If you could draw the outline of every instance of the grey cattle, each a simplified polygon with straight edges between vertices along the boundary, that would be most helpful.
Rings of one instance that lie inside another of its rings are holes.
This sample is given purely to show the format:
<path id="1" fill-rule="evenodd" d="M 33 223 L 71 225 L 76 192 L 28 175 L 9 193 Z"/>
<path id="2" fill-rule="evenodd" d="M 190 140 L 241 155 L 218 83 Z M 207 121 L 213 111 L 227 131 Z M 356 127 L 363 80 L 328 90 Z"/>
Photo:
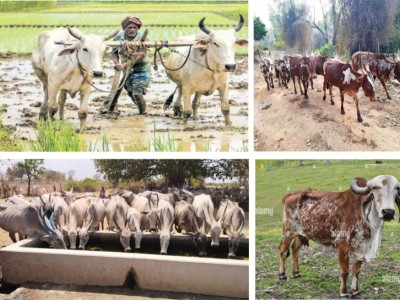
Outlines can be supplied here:
<path id="1" fill-rule="evenodd" d="M 167 251 L 169 244 L 172 228 L 172 227 L 174 220 L 174 209 L 172 205 L 168 202 L 161 199 L 158 205 L 157 212 L 159 224 L 160 234 L 160 245 L 161 249 L 160 253 L 163 254 L 167 254 Z"/>
<path id="2" fill-rule="evenodd" d="M 235 257 L 236 253 L 238 247 L 240 242 L 240 238 L 244 236 L 241 232 L 244 226 L 245 218 L 244 210 L 239 207 L 237 202 L 230 201 L 229 199 L 224 199 L 226 200 L 221 201 L 219 209 L 217 213 L 216 219 L 221 222 L 223 231 L 223 233 L 229 236 L 228 242 L 229 252 L 228 257 Z"/>
<path id="3" fill-rule="evenodd" d="M 194 196 L 193 205 L 197 216 L 202 219 L 202 230 L 206 233 L 211 233 L 211 246 L 219 247 L 219 237 L 222 230 L 221 221 L 216 221 L 213 215 L 214 211 L 214 206 L 210 195 L 203 194 Z"/>
<path id="4" fill-rule="evenodd" d="M 167 66 L 166 73 L 169 78 L 177 84 L 178 96 L 174 103 L 174 110 L 176 117 L 182 113 L 182 105 L 181 101 L 183 97 L 183 114 L 185 123 L 192 114 L 194 119 L 198 119 L 198 109 L 200 105 L 200 99 L 202 95 L 212 95 L 217 89 L 220 95 L 221 109 L 225 119 L 225 125 L 231 126 L 229 101 L 228 96 L 229 90 L 228 79 L 228 73 L 235 71 L 236 67 L 234 45 L 244 46 L 248 44 L 246 40 L 236 38 L 236 32 L 240 30 L 245 22 L 241 14 L 240 19 L 237 25 L 233 28 L 225 30 L 211 30 L 207 28 L 204 23 L 205 18 L 200 20 L 199 25 L 200 31 L 195 36 L 181 37 L 177 41 L 190 42 L 194 41 L 192 48 L 186 47 L 182 49 L 178 49 L 169 56 L 165 65 Z M 164 105 L 164 109 L 168 108 L 172 101 L 173 95 L 171 95 Z M 191 95 L 195 95 L 191 105 Z M 185 64 L 186 56 L 188 59 Z"/>
<path id="5" fill-rule="evenodd" d="M 6 231 L 8 231 L 13 242 L 16 242 L 15 237 L 15 232 L 30 237 L 38 237 L 49 244 L 54 248 L 59 248 L 66 249 L 66 247 L 61 232 L 56 229 L 52 221 L 53 215 L 51 217 L 51 222 L 50 226 L 46 223 L 44 213 L 40 216 L 38 211 L 34 205 L 22 203 L 16 204 L 10 201 L 2 204 L 0 204 L 0 227 Z"/>
<path id="6" fill-rule="evenodd" d="M 98 228 L 103 222 L 105 216 L 106 210 L 103 199 L 98 198 L 88 197 L 90 203 L 86 211 L 86 216 L 82 227 L 79 231 L 79 236 L 80 240 L 79 249 L 84 250 L 89 238 L 89 233 L 94 230 Z"/>
<path id="7" fill-rule="evenodd" d="M 44 95 L 44 101 L 41 107 L 40 116 L 45 119 L 49 113 L 52 118 L 59 108 L 61 121 L 64 116 L 64 106 L 66 99 L 67 93 L 74 98 L 77 93 L 80 92 L 80 107 L 78 113 L 80 121 L 80 130 L 84 129 L 88 113 L 88 102 L 92 87 L 91 85 L 93 77 L 99 76 L 103 76 L 102 61 L 106 47 L 105 40 L 115 36 L 119 31 L 115 31 L 107 36 L 101 36 L 93 34 L 84 35 L 78 30 L 74 28 L 59 28 L 49 31 L 42 32 L 39 36 L 37 47 L 33 52 L 32 57 L 32 64 L 33 68 L 43 85 Z M 67 47 L 55 44 L 58 40 L 62 40 L 67 43 L 72 43 L 72 45 Z M 59 92 L 58 104 L 56 99 Z"/>
<path id="8" fill-rule="evenodd" d="M 195 209 L 192 204 L 190 204 L 183 200 L 177 202 L 175 207 L 174 216 L 174 221 L 176 229 L 180 234 L 183 230 L 187 233 L 191 235 L 194 244 L 199 253 L 199 256 L 206 256 L 206 246 L 207 238 L 205 233 L 201 231 L 199 224 L 200 221 L 196 215 Z"/>
<path id="9" fill-rule="evenodd" d="M 133 207 L 129 207 L 129 208 L 127 212 L 127 224 L 129 228 L 133 233 L 134 231 L 135 241 L 135 247 L 136 249 L 140 249 L 141 241 L 143 235 L 143 231 L 141 229 L 141 215 L 140 213 L 137 209 Z"/>
<path id="10" fill-rule="evenodd" d="M 76 242 L 79 229 L 83 227 L 86 212 L 89 206 L 90 202 L 88 198 L 81 198 L 73 202 L 70 207 L 68 221 L 68 225 L 66 229 L 66 233 L 68 237 L 70 245 L 70 249 L 76 249 Z"/>
<path id="11" fill-rule="evenodd" d="M 122 197 L 117 195 L 111 197 L 106 207 L 106 212 L 107 218 L 111 227 L 117 229 L 120 234 L 120 241 L 123 247 L 125 252 L 130 251 L 131 249 L 130 244 L 130 240 L 131 232 L 127 224 L 127 215 L 129 206 Z"/>
<path id="12" fill-rule="evenodd" d="M 136 195 L 132 193 L 132 197 L 133 199 L 130 204 L 130 206 L 135 208 L 140 212 L 141 216 L 141 229 L 143 230 L 156 231 L 157 229 L 157 216 L 156 209 L 158 205 L 158 202 L 154 203 L 148 198 L 144 197 L 145 196 Z"/>

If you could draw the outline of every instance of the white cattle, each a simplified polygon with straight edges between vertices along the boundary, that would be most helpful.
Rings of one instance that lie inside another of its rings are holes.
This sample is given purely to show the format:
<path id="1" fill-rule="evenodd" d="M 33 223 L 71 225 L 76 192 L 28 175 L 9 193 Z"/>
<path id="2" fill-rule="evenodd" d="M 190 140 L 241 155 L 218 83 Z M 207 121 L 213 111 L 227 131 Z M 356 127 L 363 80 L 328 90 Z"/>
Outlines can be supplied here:
<path id="1" fill-rule="evenodd" d="M 181 99 L 183 96 L 183 113 L 185 123 L 192 114 L 194 119 L 198 119 L 198 111 L 201 95 L 212 95 L 218 89 L 221 101 L 221 109 L 225 119 L 225 125 L 231 125 L 228 94 L 229 90 L 228 79 L 228 72 L 233 72 L 236 68 L 234 45 L 246 46 L 249 43 L 245 40 L 236 38 L 236 32 L 240 30 L 244 23 L 243 15 L 240 15 L 240 20 L 237 25 L 233 28 L 225 30 L 209 30 L 204 24 L 205 17 L 199 23 L 200 32 L 193 36 L 179 38 L 178 41 L 191 41 L 195 40 L 192 49 L 188 47 L 183 50 L 179 49 L 168 57 L 166 64 L 166 73 L 169 78 L 177 84 L 178 96 L 174 103 L 174 112 L 176 116 L 182 114 L 182 106 Z M 167 109 L 172 101 L 173 93 L 164 105 L 164 109 Z M 191 103 L 191 95 L 195 94 L 192 106 Z"/>
<path id="2" fill-rule="evenodd" d="M 130 206 L 135 208 L 140 212 L 141 216 L 141 229 L 143 230 L 156 231 L 157 229 L 157 214 L 156 210 L 158 205 L 158 203 L 154 203 L 150 201 L 150 199 L 143 196 L 137 195 L 136 195 L 132 193 L 133 197 L 132 195 L 133 200 L 131 201 Z"/>
<path id="3" fill-rule="evenodd" d="M 174 209 L 172 205 L 167 201 L 163 200 L 160 200 L 157 211 L 160 233 L 160 245 L 161 249 L 160 253 L 163 254 L 167 254 L 167 251 L 169 244 L 172 228 L 172 227 L 174 220 Z"/>
<path id="4" fill-rule="evenodd" d="M 238 246 L 239 246 L 240 240 L 244 235 L 241 232 L 244 226 L 245 219 L 245 215 L 243 209 L 238 206 L 239 203 L 226 199 L 221 201 L 219 209 L 217 213 L 217 219 L 220 223 L 221 221 L 223 233 L 229 236 L 228 240 L 228 244 L 229 250 L 228 257 L 235 257 Z"/>
<path id="5" fill-rule="evenodd" d="M 219 247 L 219 237 L 222 230 L 221 221 L 216 221 L 213 215 L 214 211 L 214 206 L 210 195 L 203 194 L 194 196 L 193 205 L 197 216 L 202 219 L 202 230 L 206 233 L 211 233 L 211 246 Z"/>
<path id="6" fill-rule="evenodd" d="M 94 230 L 98 229 L 100 225 L 103 221 L 105 216 L 105 211 L 106 209 L 104 204 L 103 199 L 91 197 L 89 199 L 90 203 L 86 211 L 86 215 L 84 223 L 82 227 L 79 231 L 79 235 L 80 241 L 79 249 L 84 250 L 89 238 L 89 233 Z"/>
<path id="7" fill-rule="evenodd" d="M 183 200 L 182 201 L 177 202 L 175 207 L 174 216 L 174 221 L 176 229 L 180 234 L 183 230 L 187 233 L 191 235 L 194 244 L 199 253 L 199 256 L 206 256 L 206 246 L 207 238 L 205 233 L 201 230 L 195 210 L 192 204 L 190 204 Z"/>
<path id="8" fill-rule="evenodd" d="M 120 233 L 120 241 L 123 247 L 125 252 L 130 251 L 131 249 L 130 244 L 130 240 L 131 232 L 127 224 L 127 214 L 129 207 L 123 198 L 117 195 L 111 197 L 106 207 L 106 212 L 107 218 L 111 227 L 117 229 Z"/>
<path id="9" fill-rule="evenodd" d="M 129 207 L 127 214 L 127 224 L 129 228 L 135 235 L 135 247 L 136 249 L 140 249 L 141 240 L 143 235 L 143 231 L 141 229 L 141 215 L 139 211 L 133 207 Z"/>
<path id="10" fill-rule="evenodd" d="M 76 249 L 76 242 L 79 229 L 83 227 L 86 212 L 89 206 L 90 202 L 88 198 L 80 198 L 71 204 L 69 212 L 68 225 L 66 229 L 66 234 L 68 237 L 70 245 L 70 249 Z"/>
<path id="11" fill-rule="evenodd" d="M 0 204 L 0 227 L 9 233 L 11 239 L 16 243 L 15 232 L 30 237 L 38 237 L 49 244 L 54 248 L 59 248 L 66 249 L 62 234 L 55 228 L 53 220 L 53 214 L 50 218 L 50 227 L 45 220 L 45 215 L 39 215 L 39 213 L 35 206 L 28 203 L 23 203 L 21 202 L 17 203 L 11 201 Z"/>
<path id="12" fill-rule="evenodd" d="M 34 71 L 41 81 L 43 85 L 44 95 L 44 101 L 41 106 L 40 115 L 41 118 L 46 118 L 48 113 L 53 118 L 54 114 L 58 111 L 58 106 L 56 101 L 57 93 L 60 92 L 58 101 L 60 112 L 60 119 L 62 120 L 64 116 L 64 107 L 67 93 L 73 98 L 80 91 L 80 107 L 78 113 L 80 121 L 80 130 L 84 129 L 88 112 L 87 106 L 91 89 L 92 77 L 103 76 L 102 61 L 106 46 L 105 41 L 117 34 L 118 30 L 107 36 L 101 36 L 93 34 L 84 35 L 78 30 L 74 28 L 60 28 L 54 30 L 42 32 L 38 38 L 38 44 L 32 55 L 32 63 Z M 55 42 L 61 40 L 72 45 L 67 47 L 63 45 L 55 44 Z"/>

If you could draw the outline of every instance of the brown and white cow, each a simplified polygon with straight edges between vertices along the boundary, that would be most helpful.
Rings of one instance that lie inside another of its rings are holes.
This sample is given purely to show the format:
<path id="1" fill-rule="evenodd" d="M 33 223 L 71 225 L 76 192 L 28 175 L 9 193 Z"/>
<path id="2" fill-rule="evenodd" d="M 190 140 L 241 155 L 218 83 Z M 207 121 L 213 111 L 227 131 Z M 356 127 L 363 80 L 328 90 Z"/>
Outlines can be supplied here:
<path id="1" fill-rule="evenodd" d="M 352 296 L 359 297 L 358 276 L 363 262 L 369 262 L 377 256 L 380 248 L 382 231 L 384 226 L 384 222 L 394 219 L 395 211 L 394 203 L 399 191 L 399 181 L 391 175 L 379 175 L 370 180 L 359 178 L 351 182 L 350 189 L 343 192 L 334 192 L 309 189 L 297 191 L 284 196 L 282 200 L 284 206 L 283 221 L 283 236 L 279 246 L 280 262 L 279 278 L 286 281 L 285 262 L 290 253 L 290 247 L 293 255 L 293 274 L 295 278 L 300 277 L 298 262 L 300 248 L 304 245 L 308 245 L 308 240 L 310 239 L 322 245 L 334 247 L 338 252 L 341 280 L 340 293 L 343 297 L 347 296 L 346 280 L 349 274 L 349 263 L 352 262 Z"/>
<path id="2" fill-rule="evenodd" d="M 313 56 L 315 63 L 315 73 L 318 75 L 324 75 L 323 66 L 325 62 L 328 58 L 328 56 L 315 55 Z"/>
<path id="3" fill-rule="evenodd" d="M 294 86 L 294 91 L 296 95 L 297 93 L 295 77 L 298 77 L 298 81 L 300 88 L 301 95 L 303 92 L 300 82 L 300 80 L 303 84 L 304 90 L 304 98 L 308 100 L 307 88 L 308 90 L 308 81 L 311 81 L 311 87 L 313 90 L 313 82 L 312 80 L 315 75 L 315 62 L 314 58 L 304 55 L 295 54 L 290 56 L 289 57 L 290 71 L 292 78 Z"/>
<path id="4" fill-rule="evenodd" d="M 393 57 L 395 64 L 387 60 L 384 54 L 380 54 L 365 52 L 357 51 L 352 56 L 352 60 L 353 70 L 358 71 L 362 67 L 368 71 L 370 71 L 372 75 L 378 78 L 385 90 L 388 99 L 392 99 L 389 94 L 385 83 L 389 80 L 391 71 L 394 70 L 394 76 L 400 83 L 400 62 L 397 62 L 393 53 Z"/>
<path id="5" fill-rule="evenodd" d="M 267 89 L 270 90 L 270 88 L 274 88 L 273 77 L 273 72 L 272 74 L 273 66 L 271 62 L 268 58 L 263 58 L 261 62 L 259 67 L 261 72 L 263 73 L 263 76 L 267 84 Z"/>
<path id="6" fill-rule="evenodd" d="M 363 120 L 360 113 L 357 93 L 361 86 L 364 91 L 365 96 L 369 97 L 371 101 L 375 101 L 375 94 L 372 79 L 366 74 L 360 74 L 354 71 L 349 63 L 346 63 L 339 60 L 329 59 L 324 64 L 324 82 L 323 87 L 324 93 L 323 100 L 326 100 L 326 89 L 328 86 L 332 105 L 335 104 L 332 98 L 332 86 L 335 86 L 339 88 L 341 97 L 341 114 L 345 114 L 343 105 L 344 101 L 344 93 L 352 96 L 356 104 L 357 114 L 357 121 L 362 122 Z M 364 68 L 360 69 L 364 72 Z"/>
<path id="7" fill-rule="evenodd" d="M 287 89 L 288 87 L 287 83 L 288 84 L 290 80 L 290 66 L 288 62 L 287 62 L 283 59 L 276 59 L 274 62 L 276 76 L 278 79 L 279 86 L 284 85 Z"/>

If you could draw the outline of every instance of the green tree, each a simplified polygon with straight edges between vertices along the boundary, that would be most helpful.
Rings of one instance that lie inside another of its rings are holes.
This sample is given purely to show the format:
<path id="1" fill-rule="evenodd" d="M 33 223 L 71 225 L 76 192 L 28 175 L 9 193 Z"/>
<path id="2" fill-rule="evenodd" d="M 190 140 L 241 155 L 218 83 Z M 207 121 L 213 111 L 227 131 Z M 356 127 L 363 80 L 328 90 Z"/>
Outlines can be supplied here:
<path id="1" fill-rule="evenodd" d="M 44 173 L 43 178 L 44 178 L 46 182 L 54 183 L 63 182 L 65 179 L 65 173 L 60 172 L 52 170 L 46 170 Z"/>
<path id="2" fill-rule="evenodd" d="M 17 163 L 16 163 L 11 166 L 7 168 L 6 174 L 8 179 L 11 181 L 12 181 L 16 178 L 20 179 L 22 183 L 23 177 L 25 175 L 25 171 L 19 167 Z"/>
<path id="3" fill-rule="evenodd" d="M 22 162 L 18 162 L 17 167 L 24 171 L 24 174 L 26 174 L 28 179 L 28 196 L 30 196 L 30 190 L 31 180 L 32 178 L 36 179 L 43 175 L 46 169 L 42 166 L 42 165 L 44 161 L 43 159 L 26 159 Z"/>
<path id="4" fill-rule="evenodd" d="M 254 20 L 254 39 L 255 41 L 259 41 L 263 39 L 266 35 L 268 31 L 266 30 L 265 25 L 260 19 L 259 17 L 255 17 Z"/>
<path id="5" fill-rule="evenodd" d="M 145 180 L 162 176 L 165 182 L 170 186 L 174 186 L 181 187 L 185 180 L 190 183 L 191 179 L 199 179 L 207 177 L 215 179 L 222 179 L 245 176 L 248 175 L 248 160 L 159 160 L 155 159 L 151 160 L 103 160 L 95 160 L 95 165 L 98 172 L 103 174 L 110 180 L 115 183 L 119 181 L 141 180 Z"/>

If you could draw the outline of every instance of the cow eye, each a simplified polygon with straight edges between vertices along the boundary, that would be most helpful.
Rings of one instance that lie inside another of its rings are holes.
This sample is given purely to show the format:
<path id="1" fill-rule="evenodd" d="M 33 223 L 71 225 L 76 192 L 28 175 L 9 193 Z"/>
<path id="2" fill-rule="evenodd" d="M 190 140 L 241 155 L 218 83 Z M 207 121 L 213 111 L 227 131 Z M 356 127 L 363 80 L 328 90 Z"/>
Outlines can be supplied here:
<path id="1" fill-rule="evenodd" d="M 83 48 L 83 51 L 88 52 L 88 49 L 87 48 Z"/>
<path id="2" fill-rule="evenodd" d="M 218 44 L 214 42 L 214 45 L 218 47 L 220 46 Z"/>

